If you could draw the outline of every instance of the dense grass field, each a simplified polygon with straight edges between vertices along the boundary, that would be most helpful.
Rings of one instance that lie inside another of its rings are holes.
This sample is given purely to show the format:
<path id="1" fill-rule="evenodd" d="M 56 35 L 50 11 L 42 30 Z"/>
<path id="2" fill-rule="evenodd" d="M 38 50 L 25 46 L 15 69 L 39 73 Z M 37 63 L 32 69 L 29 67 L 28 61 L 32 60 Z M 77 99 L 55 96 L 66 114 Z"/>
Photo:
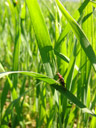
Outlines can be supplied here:
<path id="1" fill-rule="evenodd" d="M 83 0 L 79 1 L 75 1 L 45 0 L 17 0 L 0 0 L 0 128 L 96 128 L 96 61 L 96 1 Z"/>

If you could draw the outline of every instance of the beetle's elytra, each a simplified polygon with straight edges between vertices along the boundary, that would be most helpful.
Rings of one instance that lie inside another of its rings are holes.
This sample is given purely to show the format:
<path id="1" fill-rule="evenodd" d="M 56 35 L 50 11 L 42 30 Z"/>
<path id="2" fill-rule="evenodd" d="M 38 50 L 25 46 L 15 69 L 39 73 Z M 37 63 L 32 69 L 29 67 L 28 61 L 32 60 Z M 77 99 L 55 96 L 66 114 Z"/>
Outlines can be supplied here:
<path id="1" fill-rule="evenodd" d="M 59 80 L 62 86 L 65 87 L 65 83 L 64 79 L 60 73 L 58 72 L 57 74 L 59 78 Z"/>

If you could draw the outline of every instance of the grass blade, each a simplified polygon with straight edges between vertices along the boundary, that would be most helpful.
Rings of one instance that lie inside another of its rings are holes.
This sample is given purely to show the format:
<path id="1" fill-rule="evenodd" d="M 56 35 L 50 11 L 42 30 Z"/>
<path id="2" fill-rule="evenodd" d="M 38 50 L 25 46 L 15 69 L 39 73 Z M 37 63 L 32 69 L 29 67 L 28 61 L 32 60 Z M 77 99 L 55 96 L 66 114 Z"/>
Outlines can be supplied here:
<path id="1" fill-rule="evenodd" d="M 59 82 L 57 82 L 53 79 L 52 79 L 47 76 L 37 73 L 28 71 L 9 71 L 11 72 L 6 72 L 0 73 L 0 78 L 1 78 L 10 74 L 15 74 L 19 73 L 25 75 L 26 75 L 37 78 L 37 79 L 41 80 L 50 84 L 55 84 Z"/>
<path id="2" fill-rule="evenodd" d="M 64 87 L 60 86 L 52 85 L 52 87 L 53 87 L 57 90 L 63 94 L 71 101 L 75 104 L 80 108 L 81 108 L 83 112 L 86 112 L 96 117 L 96 114 L 95 114 L 88 109 L 84 104 L 77 99 L 77 97 L 76 97 L 66 89 Z"/>
<path id="3" fill-rule="evenodd" d="M 59 51 L 54 50 L 54 53 L 63 60 L 68 63 L 70 62 L 70 59 L 66 56 L 64 54 L 57 52 Z M 77 65 L 75 65 L 75 68 L 78 72 L 79 70 L 79 69 Z"/>
<path id="4" fill-rule="evenodd" d="M 51 70 L 54 68 L 54 65 L 52 61 L 53 61 L 54 58 L 53 53 L 51 50 L 52 50 L 52 46 L 48 31 L 46 25 L 42 14 L 39 6 L 37 0 L 26 0 L 27 5 L 29 10 L 30 15 L 33 27 L 37 41 L 40 52 L 45 68 L 47 75 L 53 77 L 53 73 L 54 71 Z M 52 67 L 51 64 L 52 66 L 53 64 L 53 68 Z M 53 58 L 50 58 L 51 57 Z"/>

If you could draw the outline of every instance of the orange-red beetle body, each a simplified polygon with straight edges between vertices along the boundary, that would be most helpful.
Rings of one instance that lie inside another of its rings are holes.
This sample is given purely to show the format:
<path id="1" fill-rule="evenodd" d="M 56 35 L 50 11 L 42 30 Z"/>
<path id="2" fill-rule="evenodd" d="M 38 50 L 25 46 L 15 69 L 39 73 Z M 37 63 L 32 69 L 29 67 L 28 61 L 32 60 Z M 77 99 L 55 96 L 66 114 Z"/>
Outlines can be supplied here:
<path id="1" fill-rule="evenodd" d="M 59 80 L 63 87 L 64 86 L 65 88 L 65 84 L 64 79 L 60 73 L 58 72 L 57 74 L 59 78 Z"/>

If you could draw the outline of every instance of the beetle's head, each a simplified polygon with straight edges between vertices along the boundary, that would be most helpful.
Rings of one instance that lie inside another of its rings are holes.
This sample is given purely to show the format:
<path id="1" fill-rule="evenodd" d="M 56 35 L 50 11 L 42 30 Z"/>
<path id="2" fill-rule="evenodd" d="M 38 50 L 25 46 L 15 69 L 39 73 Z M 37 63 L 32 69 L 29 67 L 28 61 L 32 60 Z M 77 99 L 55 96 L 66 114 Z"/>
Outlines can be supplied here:
<path id="1" fill-rule="evenodd" d="M 61 76 L 59 72 L 57 74 L 59 78 L 62 78 L 62 74 Z"/>

